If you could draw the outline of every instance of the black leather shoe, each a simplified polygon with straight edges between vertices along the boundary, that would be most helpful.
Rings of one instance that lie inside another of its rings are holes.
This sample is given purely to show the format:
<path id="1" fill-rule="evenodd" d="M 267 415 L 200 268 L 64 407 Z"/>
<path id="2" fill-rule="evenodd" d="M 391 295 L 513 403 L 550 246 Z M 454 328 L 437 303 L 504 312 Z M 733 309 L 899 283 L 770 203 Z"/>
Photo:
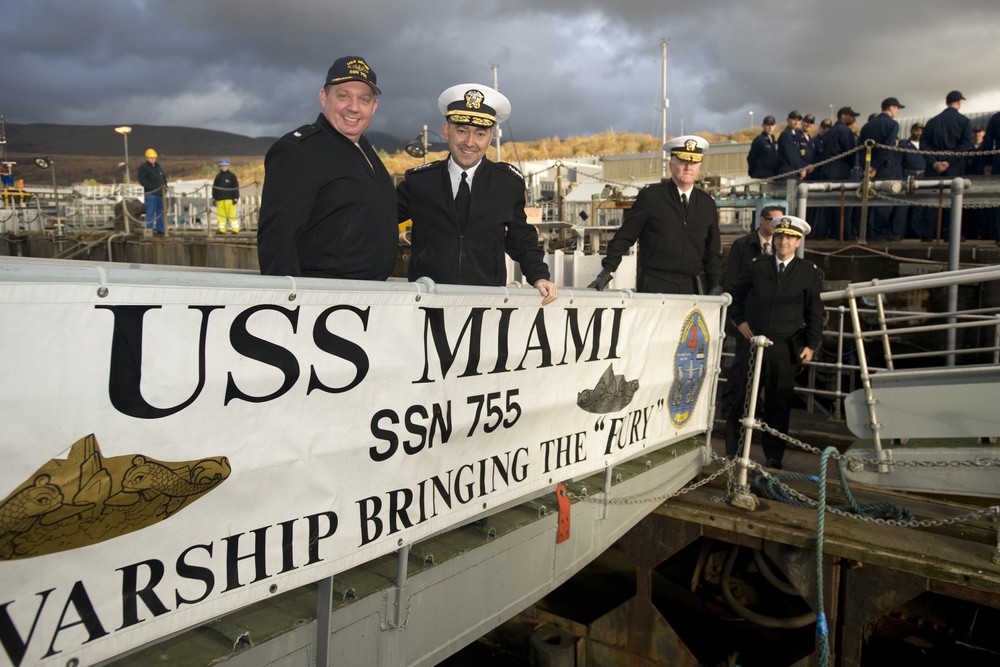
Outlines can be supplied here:
<path id="1" fill-rule="evenodd" d="M 767 460 L 766 467 L 779 470 L 783 469 L 782 463 L 779 459 L 771 458 Z"/>

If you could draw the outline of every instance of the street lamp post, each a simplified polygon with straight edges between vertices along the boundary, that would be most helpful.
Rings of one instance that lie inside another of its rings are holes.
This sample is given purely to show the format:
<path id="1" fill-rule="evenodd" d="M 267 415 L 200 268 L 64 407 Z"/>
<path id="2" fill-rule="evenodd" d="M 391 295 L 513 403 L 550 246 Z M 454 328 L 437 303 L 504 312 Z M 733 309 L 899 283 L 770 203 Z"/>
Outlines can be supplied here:
<path id="1" fill-rule="evenodd" d="M 120 126 L 113 129 L 118 133 L 122 135 L 124 140 L 125 164 L 125 179 L 126 187 L 130 186 L 130 175 L 127 136 L 133 129 L 129 126 Z"/>
<path id="2" fill-rule="evenodd" d="M 55 166 L 55 162 L 52 156 L 46 156 L 33 159 L 36 166 L 42 169 L 51 169 L 55 202 L 55 217 L 59 218 L 59 197 L 56 179 Z"/>
<path id="3" fill-rule="evenodd" d="M 750 122 L 750 127 L 752 128 L 754 127 L 753 118 L 754 113 L 751 109 L 749 112 Z"/>

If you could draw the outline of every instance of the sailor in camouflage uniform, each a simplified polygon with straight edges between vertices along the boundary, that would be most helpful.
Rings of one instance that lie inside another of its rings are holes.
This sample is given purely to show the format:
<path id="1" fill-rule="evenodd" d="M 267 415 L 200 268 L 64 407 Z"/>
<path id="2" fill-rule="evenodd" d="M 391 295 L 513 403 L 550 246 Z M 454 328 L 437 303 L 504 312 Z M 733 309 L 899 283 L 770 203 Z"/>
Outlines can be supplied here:
<path id="1" fill-rule="evenodd" d="M 487 160 L 485 153 L 493 138 L 494 127 L 509 116 L 510 104 L 506 97 L 490 87 L 473 83 L 454 86 L 440 94 L 438 105 L 443 116 L 442 134 L 449 144 L 450 157 L 408 171 L 397 188 L 398 222 L 412 220 L 412 248 L 408 271 L 410 281 L 426 276 L 439 283 L 466 285 L 503 286 L 507 281 L 505 254 L 520 264 L 523 276 L 542 294 L 544 306 L 558 297 L 558 288 L 549 279 L 549 273 L 535 228 L 527 222 L 525 211 L 525 185 L 521 174 L 513 165 Z"/>

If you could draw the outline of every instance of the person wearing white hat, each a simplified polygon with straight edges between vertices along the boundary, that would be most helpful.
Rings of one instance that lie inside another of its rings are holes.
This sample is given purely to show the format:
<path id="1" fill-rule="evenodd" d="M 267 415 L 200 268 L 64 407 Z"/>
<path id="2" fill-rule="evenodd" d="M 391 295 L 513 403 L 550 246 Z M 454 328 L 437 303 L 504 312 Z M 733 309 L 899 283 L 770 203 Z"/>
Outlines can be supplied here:
<path id="1" fill-rule="evenodd" d="M 230 164 L 228 158 L 222 158 L 219 163 L 220 170 L 213 181 L 212 197 L 216 204 L 218 228 L 219 233 L 226 234 L 230 230 L 234 233 L 240 233 L 240 222 L 237 215 L 236 206 L 239 196 L 239 184 L 236 175 L 229 170 Z"/>
<path id="2" fill-rule="evenodd" d="M 468 285 L 501 286 L 506 283 L 505 253 L 519 263 L 524 278 L 542 294 L 542 304 L 547 305 L 558 297 L 558 287 L 549 280 L 549 273 L 535 228 L 527 222 L 525 211 L 525 184 L 519 171 L 510 164 L 491 161 L 484 156 L 493 138 L 494 128 L 510 115 L 510 103 L 504 95 L 485 85 L 470 83 L 450 87 L 439 96 L 438 107 L 443 116 L 442 133 L 449 146 L 449 157 L 409 170 L 397 188 L 398 221 L 412 220 L 411 249 L 408 271 L 410 281 L 426 276 L 438 283 Z"/>
<path id="3" fill-rule="evenodd" d="M 158 154 L 152 147 L 145 151 L 146 162 L 141 165 L 138 170 L 138 181 L 144 188 L 145 225 L 147 229 L 152 229 L 155 234 L 160 235 L 164 234 L 164 214 L 163 199 L 167 190 L 167 179 L 161 166 L 157 162 Z"/>
<path id="4" fill-rule="evenodd" d="M 709 144 L 705 139 L 692 135 L 685 135 L 664 143 L 664 149 L 670 153 L 669 167 L 671 179 L 642 188 L 630 209 L 625 212 L 622 223 L 609 244 L 602 263 L 603 269 L 589 286 L 602 291 L 610 281 L 622 258 L 638 240 L 639 246 L 639 266 L 636 278 L 637 289 L 641 292 L 672 294 L 722 294 L 722 268 L 721 243 L 717 209 L 713 197 L 694 186 L 700 174 L 701 163 Z"/>
<path id="5" fill-rule="evenodd" d="M 796 373 L 800 365 L 811 361 L 822 340 L 823 305 L 820 299 L 822 288 L 822 272 L 812 263 L 796 257 L 796 251 L 811 228 L 807 221 L 794 216 L 786 215 L 775 220 L 773 226 L 773 255 L 759 256 L 732 286 L 733 302 L 728 312 L 740 335 L 748 340 L 757 335 L 766 336 L 774 344 L 764 349 L 762 382 L 764 389 L 763 421 L 777 431 L 787 435 Z M 742 381 L 736 388 L 736 396 L 727 416 L 726 443 L 726 456 L 736 457 L 741 440 L 740 433 L 747 387 Z M 785 445 L 783 440 L 770 434 L 764 434 L 762 444 L 767 465 L 772 468 L 781 469 Z M 736 376 L 746 378 L 751 355 L 745 352 L 736 362 L 744 371 Z"/>

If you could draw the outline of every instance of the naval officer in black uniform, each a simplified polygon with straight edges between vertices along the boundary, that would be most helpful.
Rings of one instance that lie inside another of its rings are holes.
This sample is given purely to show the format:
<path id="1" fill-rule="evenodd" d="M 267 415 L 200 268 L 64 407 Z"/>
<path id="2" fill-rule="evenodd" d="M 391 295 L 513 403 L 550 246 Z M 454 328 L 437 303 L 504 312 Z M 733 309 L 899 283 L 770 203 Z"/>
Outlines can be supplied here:
<path id="1" fill-rule="evenodd" d="M 811 361 L 822 340 L 823 305 L 820 299 L 822 288 L 822 272 L 811 263 L 795 256 L 802 239 L 812 230 L 806 221 L 794 216 L 783 216 L 775 222 L 773 232 L 774 256 L 759 256 L 731 287 L 733 302 L 728 314 L 737 325 L 738 333 L 748 340 L 757 335 L 764 335 L 774 343 L 764 349 L 762 381 L 764 393 L 763 421 L 776 430 L 787 435 L 791 409 L 796 369 L 800 364 Z M 737 376 L 736 399 L 729 410 L 726 432 L 726 450 L 728 457 L 736 456 L 740 445 L 740 422 L 744 414 L 747 372 L 750 362 L 750 355 L 738 361 L 743 372 Z M 761 440 L 768 467 L 780 469 L 785 447 L 784 440 L 766 433 Z"/>
<path id="2" fill-rule="evenodd" d="M 330 67 L 319 96 L 323 111 L 315 121 L 279 138 L 265 156 L 265 172 L 258 230 L 258 256 L 262 275 L 279 275 L 374 280 L 386 280 L 395 266 L 398 238 L 395 189 L 391 177 L 364 134 L 378 105 L 377 75 L 361 56 L 341 57 Z"/>
<path id="3" fill-rule="evenodd" d="M 636 280 L 637 290 L 641 292 L 685 295 L 706 293 L 717 295 L 722 293 L 722 273 L 721 242 L 717 210 L 714 199 L 695 185 L 700 173 L 702 159 L 709 146 L 705 139 L 692 135 L 685 135 L 666 142 L 663 148 L 670 153 L 669 166 L 671 178 L 643 188 L 630 208 L 625 212 L 622 223 L 609 244 L 602 263 L 603 269 L 588 286 L 602 291 L 610 281 L 622 258 L 637 240 L 639 244 L 638 270 Z"/>
<path id="4" fill-rule="evenodd" d="M 510 164 L 491 161 L 484 156 L 492 140 L 495 126 L 510 115 L 510 104 L 507 98 L 492 88 L 478 84 L 459 84 L 443 92 L 437 103 L 444 118 L 442 134 L 449 144 L 450 157 L 408 171 L 397 189 L 397 221 L 412 220 L 412 248 L 407 277 L 412 281 L 424 276 L 440 283 L 467 285 L 502 286 L 506 283 L 505 253 L 520 264 L 523 276 L 541 293 L 543 306 L 558 298 L 558 287 L 550 281 L 536 229 L 525 220 L 525 184 L 519 171 Z"/>

